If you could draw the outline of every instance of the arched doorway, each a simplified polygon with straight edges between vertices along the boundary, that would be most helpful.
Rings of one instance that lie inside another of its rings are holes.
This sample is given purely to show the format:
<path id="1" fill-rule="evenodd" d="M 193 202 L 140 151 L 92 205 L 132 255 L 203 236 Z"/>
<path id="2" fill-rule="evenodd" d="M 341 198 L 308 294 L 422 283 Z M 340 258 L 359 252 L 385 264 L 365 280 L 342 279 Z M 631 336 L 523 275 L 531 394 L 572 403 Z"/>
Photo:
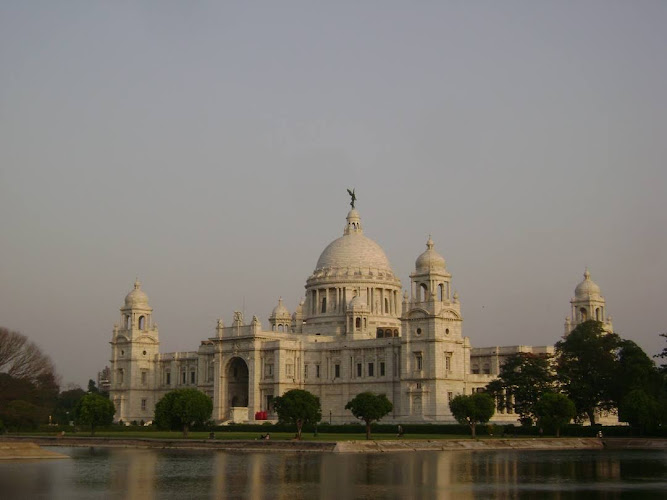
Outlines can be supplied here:
<path id="1" fill-rule="evenodd" d="M 230 407 L 247 407 L 249 398 L 249 374 L 248 367 L 245 361 L 239 357 L 234 357 L 229 363 L 227 371 L 227 390 L 228 402 Z"/>

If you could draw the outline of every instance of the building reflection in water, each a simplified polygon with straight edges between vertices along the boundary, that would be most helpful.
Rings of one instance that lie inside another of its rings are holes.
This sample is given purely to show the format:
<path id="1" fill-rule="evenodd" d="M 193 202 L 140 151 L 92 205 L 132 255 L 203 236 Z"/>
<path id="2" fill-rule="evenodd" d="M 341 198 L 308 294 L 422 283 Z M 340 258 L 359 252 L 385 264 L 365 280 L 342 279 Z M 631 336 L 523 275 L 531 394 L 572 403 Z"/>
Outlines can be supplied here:
<path id="1" fill-rule="evenodd" d="M 67 498 L 98 496 L 117 498 L 216 498 L 282 499 L 311 498 L 454 498 L 458 500 L 477 498 L 514 498 L 526 496 L 558 499 L 591 494 L 597 498 L 619 498 L 635 487 L 639 478 L 645 478 L 641 486 L 658 492 L 667 489 L 667 454 L 580 450 L 564 451 L 543 451 L 441 452 L 435 451 L 368 454 L 298 453 L 272 453 L 176 450 L 104 449 L 72 449 L 73 460 L 27 466 L 23 464 L 8 464 L 0 467 L 0 498 L 60 497 Z"/>

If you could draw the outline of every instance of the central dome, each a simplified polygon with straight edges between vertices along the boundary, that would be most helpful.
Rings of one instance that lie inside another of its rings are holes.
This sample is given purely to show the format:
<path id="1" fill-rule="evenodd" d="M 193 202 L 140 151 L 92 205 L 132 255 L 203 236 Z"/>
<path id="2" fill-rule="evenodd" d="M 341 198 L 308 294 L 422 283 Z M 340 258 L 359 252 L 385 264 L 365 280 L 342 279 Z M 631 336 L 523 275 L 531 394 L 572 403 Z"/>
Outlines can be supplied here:
<path id="1" fill-rule="evenodd" d="M 315 271 L 352 269 L 357 270 L 375 270 L 392 272 L 388 259 L 381 247 L 375 242 L 363 235 L 360 213 L 353 208 L 347 215 L 347 224 L 343 236 L 335 240 L 327 246 L 318 259 Z"/>
<path id="2" fill-rule="evenodd" d="M 374 241 L 359 233 L 349 233 L 335 240 L 327 246 L 320 256 L 316 266 L 316 270 L 335 269 L 357 269 L 361 268 L 365 270 L 370 269 L 376 270 L 391 271 L 391 267 L 388 259 L 381 247 Z"/>

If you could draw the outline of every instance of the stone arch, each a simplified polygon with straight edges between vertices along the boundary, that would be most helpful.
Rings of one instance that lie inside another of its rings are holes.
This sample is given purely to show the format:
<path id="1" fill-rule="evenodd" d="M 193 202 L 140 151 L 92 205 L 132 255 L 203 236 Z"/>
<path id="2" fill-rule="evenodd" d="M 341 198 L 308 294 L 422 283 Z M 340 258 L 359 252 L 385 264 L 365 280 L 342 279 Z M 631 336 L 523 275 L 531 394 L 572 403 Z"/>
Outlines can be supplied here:
<path id="1" fill-rule="evenodd" d="M 138 329 L 141 330 L 146 330 L 146 318 L 144 315 L 140 315 L 138 319 Z"/>
<path id="2" fill-rule="evenodd" d="M 249 398 L 249 372 L 247 363 L 241 357 L 233 357 L 230 361 L 226 370 L 227 380 L 227 391 L 229 407 L 247 407 Z"/>
<path id="3" fill-rule="evenodd" d="M 424 301 L 424 302 L 428 300 L 429 296 L 428 286 L 424 283 L 419 284 L 419 289 L 420 301 Z"/>

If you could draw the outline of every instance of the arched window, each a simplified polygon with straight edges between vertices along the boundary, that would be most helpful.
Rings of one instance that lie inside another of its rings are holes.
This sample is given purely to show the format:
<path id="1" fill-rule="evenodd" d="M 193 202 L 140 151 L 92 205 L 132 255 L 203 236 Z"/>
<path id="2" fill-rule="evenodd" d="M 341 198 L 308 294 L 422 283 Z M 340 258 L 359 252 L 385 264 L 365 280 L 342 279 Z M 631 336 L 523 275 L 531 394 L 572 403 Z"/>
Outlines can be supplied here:
<path id="1" fill-rule="evenodd" d="M 279 326 L 278 324 L 278 331 L 280 332 L 284 332 L 284 327 L 281 323 Z"/>
<path id="2" fill-rule="evenodd" d="M 321 313 L 326 313 L 326 297 L 324 297 L 322 298 Z"/>
<path id="3" fill-rule="evenodd" d="M 428 299 L 428 289 L 427 285 L 422 283 L 420 286 L 420 301 L 427 301 Z"/>
<path id="4" fill-rule="evenodd" d="M 359 317 L 357 317 L 355 321 L 355 325 L 357 329 L 360 329 L 361 327 L 361 318 Z"/>
<path id="5" fill-rule="evenodd" d="M 392 336 L 397 337 L 399 336 L 399 334 L 398 329 L 394 329 L 394 335 Z"/>
<path id="6" fill-rule="evenodd" d="M 384 330 L 382 329 L 378 329 L 377 332 L 377 338 L 383 338 L 384 336 Z"/>
<path id="7" fill-rule="evenodd" d="M 597 321 L 601 321 L 601 310 L 600 308 L 596 308 L 596 319 Z"/>
<path id="8" fill-rule="evenodd" d="M 127 315 L 125 317 L 125 329 L 130 329 L 130 317 L 131 316 Z"/>
<path id="9" fill-rule="evenodd" d="M 587 321 L 587 313 L 586 309 L 582 307 L 581 309 L 580 307 L 580 315 L 581 321 Z"/>
<path id="10" fill-rule="evenodd" d="M 444 288 L 443 284 L 439 284 L 438 287 L 438 299 L 439 301 L 443 301 L 444 299 Z"/>
<path id="11" fill-rule="evenodd" d="M 138 326 L 140 330 L 145 330 L 145 316 L 141 315 L 143 316 L 140 316 L 138 322 Z"/>

